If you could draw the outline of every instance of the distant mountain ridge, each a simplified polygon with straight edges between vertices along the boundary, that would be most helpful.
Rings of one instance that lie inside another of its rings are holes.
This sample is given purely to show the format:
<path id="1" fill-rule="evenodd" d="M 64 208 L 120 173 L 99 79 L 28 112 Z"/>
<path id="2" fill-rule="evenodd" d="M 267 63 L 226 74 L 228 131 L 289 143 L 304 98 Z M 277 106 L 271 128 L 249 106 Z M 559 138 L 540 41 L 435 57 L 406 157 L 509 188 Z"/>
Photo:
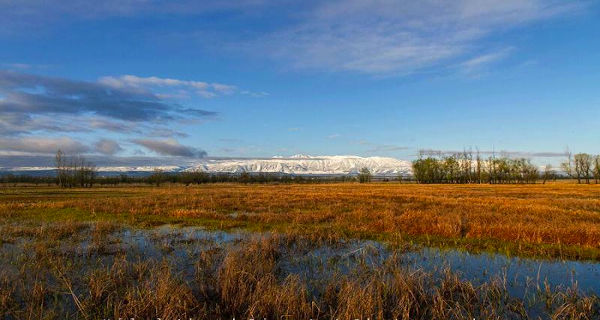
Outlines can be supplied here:
<path id="1" fill-rule="evenodd" d="M 387 157 L 332 156 L 319 156 L 297 155 L 287 158 L 281 157 L 275 157 L 268 159 L 242 159 L 220 160 L 208 160 L 198 164 L 185 170 L 200 170 L 208 172 L 237 173 L 247 172 L 250 173 L 276 173 L 302 175 L 351 175 L 356 174 L 363 168 L 368 168 L 373 175 L 382 176 L 411 175 L 411 162 Z"/>
<path id="2" fill-rule="evenodd" d="M 272 173 L 298 175 L 356 175 L 363 168 L 367 168 L 374 176 L 396 176 L 400 175 L 407 176 L 412 173 L 411 162 L 388 157 L 363 157 L 346 155 L 324 156 L 296 155 L 288 157 L 257 158 L 231 159 L 213 159 L 207 158 L 188 161 L 179 165 L 174 163 L 154 164 L 146 165 L 139 163 L 129 165 L 122 163 L 113 165 L 106 163 L 99 164 L 97 168 L 100 173 L 138 173 L 151 172 L 158 169 L 168 172 L 181 172 L 198 170 L 211 173 Z M 51 172 L 54 168 L 50 166 L 17 166 L 0 168 L 0 171 L 19 173 Z"/>

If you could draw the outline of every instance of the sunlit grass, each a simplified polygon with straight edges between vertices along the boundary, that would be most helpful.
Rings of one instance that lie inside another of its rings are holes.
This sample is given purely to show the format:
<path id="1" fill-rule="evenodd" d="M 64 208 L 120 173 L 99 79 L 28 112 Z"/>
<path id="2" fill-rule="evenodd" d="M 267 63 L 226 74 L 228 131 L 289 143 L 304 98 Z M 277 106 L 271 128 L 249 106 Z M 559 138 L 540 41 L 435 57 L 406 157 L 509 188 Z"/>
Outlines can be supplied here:
<path id="1" fill-rule="evenodd" d="M 88 189 L 64 189 L 40 187 L 5 188 L 0 190 L 0 217 L 12 219 L 36 219 L 51 221 L 68 219 L 77 221 L 108 220 L 139 226 L 152 226 L 165 223 L 203 226 L 214 229 L 244 228 L 249 230 L 312 234 L 321 237 L 353 237 L 439 246 L 450 246 L 475 251 L 497 251 L 509 254 L 586 259 L 599 259 L 600 249 L 600 187 L 593 185 L 581 185 L 558 183 L 542 185 L 428 185 L 404 184 L 336 184 L 314 185 L 252 185 L 222 184 L 187 187 L 176 185 L 159 187 L 128 187 Z"/>

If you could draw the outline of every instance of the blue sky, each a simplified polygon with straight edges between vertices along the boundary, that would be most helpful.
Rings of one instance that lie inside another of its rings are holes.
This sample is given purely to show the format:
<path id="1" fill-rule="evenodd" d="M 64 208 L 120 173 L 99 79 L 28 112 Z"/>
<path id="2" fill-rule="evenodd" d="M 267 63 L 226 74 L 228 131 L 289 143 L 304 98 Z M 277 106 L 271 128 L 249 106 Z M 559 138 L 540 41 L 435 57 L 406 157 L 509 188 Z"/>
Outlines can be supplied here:
<path id="1" fill-rule="evenodd" d="M 302 1 L 230 0 L 217 2 L 112 0 L 95 2 L 68 0 L 55 4 L 40 0 L 0 1 L 0 155 L 52 154 L 59 147 L 71 153 L 129 156 L 134 155 L 188 157 L 265 157 L 303 153 L 315 155 L 348 154 L 412 159 L 420 149 L 450 151 L 477 147 L 483 151 L 504 151 L 548 162 L 559 162 L 567 145 L 574 152 L 598 153 L 600 106 L 600 5 L 597 1 L 487 0 L 429 1 L 350 0 L 342 1 Z"/>

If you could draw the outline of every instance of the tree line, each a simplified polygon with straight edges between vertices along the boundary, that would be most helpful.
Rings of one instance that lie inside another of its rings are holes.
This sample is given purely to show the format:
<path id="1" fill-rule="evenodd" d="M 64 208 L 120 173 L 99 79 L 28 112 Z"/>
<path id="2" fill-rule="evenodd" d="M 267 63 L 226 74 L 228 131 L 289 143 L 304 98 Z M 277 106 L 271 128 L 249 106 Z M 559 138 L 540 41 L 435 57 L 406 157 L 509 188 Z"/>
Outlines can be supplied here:
<path id="1" fill-rule="evenodd" d="M 562 170 L 570 177 L 577 180 L 579 184 L 584 182 L 588 184 L 593 179 L 597 185 L 600 180 L 600 155 L 593 155 L 585 153 L 580 153 L 573 155 L 569 152 L 567 152 L 567 160 L 561 164 Z"/>
<path id="2" fill-rule="evenodd" d="M 418 159 L 412 161 L 413 177 L 419 183 L 452 183 L 456 184 L 483 183 L 495 184 L 536 183 L 540 180 L 544 183 L 564 176 L 577 179 L 578 183 L 589 183 L 593 178 L 597 184 L 600 180 L 600 156 L 581 153 L 573 155 L 566 151 L 567 160 L 561 164 L 562 174 L 557 173 L 551 165 L 547 165 L 541 170 L 528 159 L 524 158 L 497 157 L 493 155 L 484 159 L 478 152 L 474 154 L 470 150 L 465 152 L 448 155 L 437 154 L 425 157 L 421 153 Z"/>
<path id="3" fill-rule="evenodd" d="M 451 183 L 455 184 L 484 183 L 496 184 L 511 183 L 536 183 L 538 179 L 543 178 L 545 182 L 550 179 L 555 179 L 557 174 L 550 168 L 541 176 L 537 167 L 531 163 L 530 159 L 522 158 L 513 159 L 506 157 L 498 157 L 492 156 L 486 159 L 481 157 L 479 153 L 474 154 L 470 151 L 463 151 L 465 152 L 448 155 L 442 155 L 423 157 L 422 153 L 417 159 L 412 162 L 413 175 L 415 180 L 419 183 Z"/>
<path id="4" fill-rule="evenodd" d="M 182 184 L 186 185 L 214 183 L 232 183 L 255 184 L 280 183 L 314 183 L 343 182 L 356 181 L 358 177 L 348 176 L 314 176 L 294 175 L 274 173 L 250 173 L 246 172 L 238 173 L 210 173 L 199 170 L 194 170 L 182 172 L 164 172 L 160 170 L 155 170 L 151 175 L 144 177 L 128 177 L 126 181 L 120 180 L 126 183 L 145 183 L 159 186 L 164 183 Z"/>
<path id="5" fill-rule="evenodd" d="M 527 159 L 492 158 L 490 159 L 479 159 L 474 166 L 469 160 L 463 160 L 456 156 L 448 156 L 441 159 L 430 157 L 413 161 L 413 174 L 416 181 L 420 183 L 452 183 L 456 184 L 483 183 L 499 184 L 504 183 L 535 183 L 539 178 L 538 169 Z"/>
<path id="6" fill-rule="evenodd" d="M 320 183 L 349 182 L 358 181 L 360 177 L 354 176 L 333 176 L 329 177 L 317 176 L 296 176 L 283 174 L 267 173 L 254 174 L 248 173 L 209 173 L 201 171 L 177 172 L 165 172 L 160 170 L 156 170 L 150 174 L 138 175 L 132 175 L 124 174 L 103 176 L 99 175 L 93 175 L 83 187 L 100 186 L 114 186 L 127 184 L 140 185 L 149 185 L 160 186 L 164 184 L 176 184 L 191 185 L 200 184 L 223 183 L 264 184 L 279 183 L 283 184 L 290 183 Z M 13 185 L 21 183 L 39 185 L 56 185 L 67 188 L 72 187 L 78 187 L 82 185 L 78 183 L 67 182 L 74 180 L 72 175 L 67 174 L 67 180 L 64 177 L 59 180 L 58 174 L 50 176 L 39 176 L 16 174 L 5 174 L 0 176 L 0 183 L 4 184 Z"/>

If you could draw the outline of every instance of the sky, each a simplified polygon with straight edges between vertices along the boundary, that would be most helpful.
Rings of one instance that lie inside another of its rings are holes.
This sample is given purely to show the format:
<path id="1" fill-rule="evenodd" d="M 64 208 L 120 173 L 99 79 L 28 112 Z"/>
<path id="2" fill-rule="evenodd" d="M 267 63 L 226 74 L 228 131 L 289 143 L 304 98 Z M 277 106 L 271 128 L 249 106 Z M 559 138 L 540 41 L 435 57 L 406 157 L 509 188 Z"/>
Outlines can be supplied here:
<path id="1" fill-rule="evenodd" d="M 509 0 L 403 1 L 379 0 L 311 1 L 277 0 L 168 1 L 148 0 L 65 0 L 53 3 L 40 0 L 0 0 L 0 156 L 52 155 L 59 148 L 68 153 L 116 157 L 148 156 L 173 158 L 290 156 L 295 154 L 381 156 L 413 160 L 422 149 L 428 152 L 451 152 L 469 149 L 533 158 L 540 163 L 562 161 L 566 150 L 599 154 L 600 82 L 600 1 Z"/>

